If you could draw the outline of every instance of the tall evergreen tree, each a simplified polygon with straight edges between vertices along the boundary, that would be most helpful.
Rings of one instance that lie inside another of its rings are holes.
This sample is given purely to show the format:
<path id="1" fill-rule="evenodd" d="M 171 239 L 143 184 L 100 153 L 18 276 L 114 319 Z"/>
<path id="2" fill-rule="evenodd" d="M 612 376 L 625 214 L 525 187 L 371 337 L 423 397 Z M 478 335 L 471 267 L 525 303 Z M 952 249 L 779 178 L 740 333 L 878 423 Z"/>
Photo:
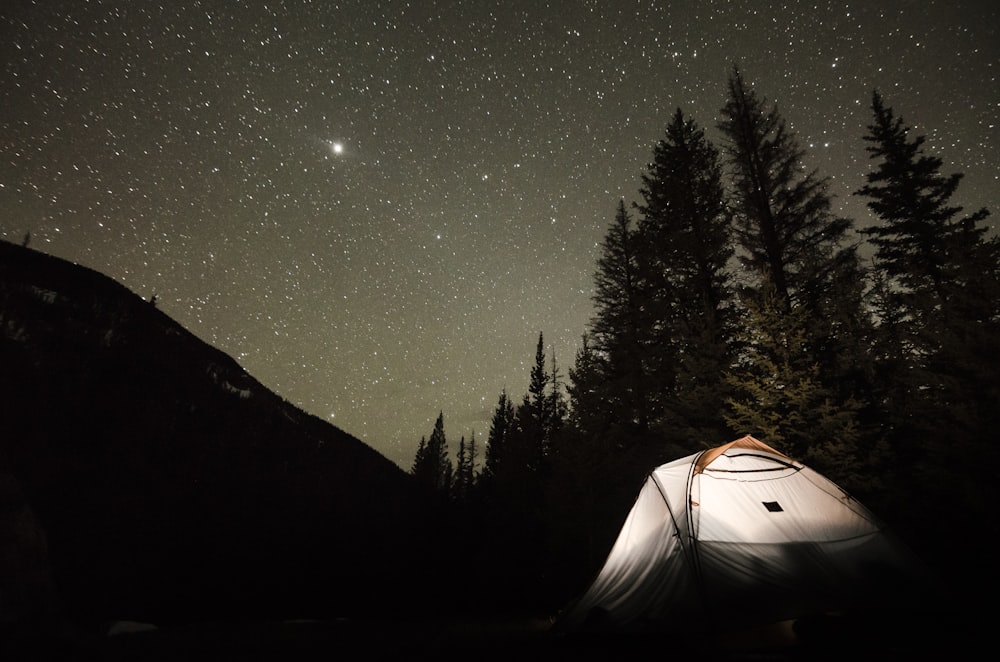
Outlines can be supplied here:
<path id="1" fill-rule="evenodd" d="M 859 448 L 860 434 L 855 415 L 860 404 L 852 400 L 840 401 L 832 390 L 823 383 L 818 364 L 806 349 L 806 310 L 802 306 L 786 313 L 779 293 L 765 291 L 762 296 L 750 300 L 745 313 L 741 343 L 743 349 L 739 363 L 726 375 L 734 393 L 728 400 L 727 420 L 734 430 L 755 435 L 790 456 L 811 465 L 849 490 L 871 490 L 868 467 L 873 458 L 865 456 Z"/>
<path id="2" fill-rule="evenodd" d="M 788 311 L 795 303 L 818 307 L 818 300 L 834 276 L 839 262 L 853 256 L 853 248 L 842 248 L 851 227 L 850 220 L 832 216 L 827 180 L 819 178 L 815 172 L 805 172 L 802 165 L 804 153 L 775 106 L 769 107 L 745 83 L 738 68 L 734 68 L 728 80 L 729 98 L 722 110 L 723 119 L 718 126 L 728 141 L 726 148 L 734 189 L 735 232 L 740 249 L 739 257 L 748 278 L 757 280 L 749 289 L 758 289 L 764 281 L 777 294 L 779 303 Z"/>
<path id="3" fill-rule="evenodd" d="M 452 495 L 455 500 L 461 502 L 466 501 L 468 497 L 470 489 L 469 472 L 469 459 L 466 447 L 465 437 L 463 435 L 460 439 L 456 460 L 452 490 Z"/>
<path id="4" fill-rule="evenodd" d="M 864 274 L 855 243 L 851 243 L 852 221 L 832 215 L 827 181 L 802 168 L 804 153 L 775 106 L 770 107 L 746 85 L 739 70 L 735 67 L 728 81 L 729 95 L 719 127 L 727 139 L 726 149 L 733 182 L 733 204 L 738 257 L 744 271 L 741 298 L 753 318 L 754 310 L 771 309 L 802 321 L 803 342 L 799 346 L 805 366 L 816 365 L 819 385 L 833 408 L 859 419 L 859 400 L 870 391 L 863 369 L 870 328 L 863 302 Z"/>
<path id="5" fill-rule="evenodd" d="M 515 423 L 515 412 L 513 403 L 507 394 L 506 389 L 503 389 L 500 395 L 492 417 L 487 440 L 484 465 L 481 478 L 483 482 L 488 485 L 495 483 L 508 454 L 508 447 Z"/>
<path id="6" fill-rule="evenodd" d="M 606 389 L 608 381 L 606 377 L 609 369 L 603 355 L 596 350 L 589 334 L 584 333 L 574 359 L 574 363 L 569 372 L 568 396 L 569 420 L 575 438 L 606 437 L 609 429 L 614 419 Z"/>
<path id="7" fill-rule="evenodd" d="M 486 501 L 486 531 L 488 554 L 496 563 L 506 565 L 507 569 L 492 567 L 497 573 L 493 579 L 504 584 L 490 589 L 499 594 L 507 594 L 513 587 L 507 578 L 508 573 L 515 572 L 520 578 L 533 577 L 531 590 L 538 590 L 547 560 L 545 550 L 546 488 L 550 474 L 548 463 L 553 431 L 561 427 L 563 420 L 556 420 L 557 410 L 553 408 L 553 380 L 546 370 L 544 336 L 540 332 L 530 375 L 528 391 L 516 409 L 504 391 L 493 417 L 486 454 L 486 463 L 481 480 Z"/>
<path id="8" fill-rule="evenodd" d="M 902 291 L 929 294 L 945 300 L 947 286 L 961 280 L 962 268 L 978 245 L 984 241 L 987 228 L 979 223 L 989 215 L 985 207 L 968 216 L 960 216 L 963 210 L 950 202 L 962 178 L 960 172 L 945 177 L 941 172 L 942 160 L 924 152 L 925 136 L 910 137 L 909 127 L 886 106 L 880 94 L 875 90 L 872 99 L 873 121 L 864 140 L 869 143 L 866 148 L 871 158 L 879 160 L 878 167 L 867 174 L 867 182 L 856 193 L 869 198 L 867 205 L 882 222 L 863 230 L 875 248 L 879 266 Z"/>
<path id="9" fill-rule="evenodd" d="M 469 442 L 466 446 L 466 461 L 463 481 L 467 488 L 467 492 L 471 495 L 477 486 L 478 481 L 477 460 L 479 450 L 477 444 L 475 432 L 473 431 L 470 436 Z"/>
<path id="10" fill-rule="evenodd" d="M 415 455 L 413 464 L 410 473 L 423 482 L 428 483 L 432 482 L 426 476 L 428 468 L 426 437 L 421 436 Z"/>
<path id="11" fill-rule="evenodd" d="M 732 330 L 730 277 L 727 267 L 733 253 L 730 217 L 725 201 L 718 150 L 706 139 L 704 131 L 678 109 L 667 128 L 665 138 L 657 143 L 640 191 L 644 203 L 635 205 L 641 214 L 638 230 L 638 262 L 647 336 L 652 340 L 647 349 L 650 376 L 657 400 L 656 415 L 684 445 L 694 448 L 727 436 L 720 415 L 726 389 L 721 376 L 730 363 L 728 340 Z"/>
<path id="12" fill-rule="evenodd" d="M 943 175 L 941 159 L 926 153 L 924 136 L 912 136 L 909 129 L 875 91 L 872 98 L 873 121 L 864 139 L 875 166 L 859 191 L 880 222 L 864 230 L 874 247 L 879 319 L 877 342 L 882 401 L 905 495 L 903 513 L 930 512 L 960 524 L 992 522 L 993 535 L 1000 533 L 989 510 L 1000 497 L 988 469 L 1000 458 L 1000 451 L 991 438 L 1000 423 L 1000 292 L 1000 238 L 988 235 L 986 208 L 967 215 L 951 201 L 961 180 L 961 174 Z M 912 521 L 913 529 L 922 530 L 920 522 Z"/>
<path id="13" fill-rule="evenodd" d="M 595 351 L 600 354 L 605 364 L 604 378 L 606 382 L 604 394 L 612 408 L 615 424 L 640 430 L 647 430 L 650 407 L 647 367 L 644 363 L 644 332 L 642 295 L 638 269 L 638 249 L 631 219 L 622 199 L 618 205 L 615 217 L 605 236 L 595 275 L 594 314 L 590 324 L 590 334 Z"/>
<path id="14" fill-rule="evenodd" d="M 547 452 L 546 431 L 548 427 L 546 393 L 549 380 L 545 364 L 545 354 L 543 334 L 539 332 L 534 361 L 530 373 L 528 392 L 524 396 L 523 402 L 517 411 L 518 429 L 518 438 L 522 462 L 532 472 L 540 472 Z"/>
<path id="15" fill-rule="evenodd" d="M 477 451 L 475 433 L 472 431 L 468 443 L 463 435 L 460 440 L 456 461 L 452 491 L 454 500 L 467 505 L 472 499 L 474 491 L 477 485 L 476 463 Z"/>
<path id="16" fill-rule="evenodd" d="M 880 222 L 864 230 L 875 248 L 875 263 L 881 286 L 876 290 L 880 325 L 879 339 L 888 387 L 885 391 L 897 405 L 906 402 L 912 406 L 898 422 L 904 435 L 909 422 L 922 420 L 927 398 L 940 394 L 945 407 L 951 401 L 978 402 L 976 395 L 998 380 L 997 362 L 981 361 L 995 351 L 1000 322 L 1000 240 L 987 235 L 985 208 L 968 215 L 950 201 L 961 180 L 961 174 L 942 175 L 942 159 L 924 153 L 924 136 L 910 136 L 910 130 L 875 91 L 872 100 L 873 121 L 865 137 L 869 154 L 878 166 L 867 175 L 867 183 L 858 190 Z M 964 384 L 976 391 L 960 398 L 949 390 Z M 900 394 L 900 388 L 920 393 L 921 399 Z M 980 416 L 996 408 L 982 401 Z M 956 370 L 964 370 L 966 378 L 950 376 Z"/>
<path id="17" fill-rule="evenodd" d="M 568 418 L 568 403 L 562 376 L 553 350 L 551 358 L 551 371 L 548 376 L 549 390 L 545 400 L 546 417 L 547 423 L 545 434 L 546 441 L 545 445 L 548 456 L 558 451 L 559 438 L 562 433 Z"/>
<path id="18" fill-rule="evenodd" d="M 621 525 L 621 514 L 635 496 L 636 483 L 651 465 L 634 457 L 635 428 L 619 421 L 606 375 L 610 370 L 605 355 L 595 349 L 588 334 L 584 334 L 569 372 L 567 424 L 554 457 L 548 501 L 548 527 L 554 556 L 561 559 L 560 570 L 578 582 L 593 577 Z"/>

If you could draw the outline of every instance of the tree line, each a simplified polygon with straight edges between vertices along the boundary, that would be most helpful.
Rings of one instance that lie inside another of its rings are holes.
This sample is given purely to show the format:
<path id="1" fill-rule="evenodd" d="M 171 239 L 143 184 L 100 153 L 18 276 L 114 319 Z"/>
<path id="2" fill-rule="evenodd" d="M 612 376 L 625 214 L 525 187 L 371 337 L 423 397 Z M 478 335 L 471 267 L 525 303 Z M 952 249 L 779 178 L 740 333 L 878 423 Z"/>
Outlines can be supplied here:
<path id="1" fill-rule="evenodd" d="M 729 76 L 717 145 L 679 108 L 653 149 L 636 202 L 619 201 L 605 235 L 594 278 L 594 313 L 565 381 L 539 335 L 528 391 L 519 403 L 501 391 L 484 449 L 462 438 L 454 467 L 446 444 L 442 412 L 429 439 L 421 440 L 411 472 L 458 507 L 465 537 L 499 590 L 513 577 L 559 601 L 598 569 L 645 474 L 660 463 L 749 434 L 826 474 L 879 513 L 932 562 L 949 557 L 951 539 L 940 531 L 973 524 L 988 537 L 997 535 L 996 518 L 989 513 L 998 496 L 991 470 L 998 453 L 992 435 L 1000 422 L 1000 239 L 989 231 L 986 208 L 968 214 L 951 200 L 963 175 L 942 173 L 942 164 L 875 90 L 864 144 L 872 165 L 856 195 L 864 199 L 877 222 L 865 228 L 834 213 L 828 180 L 805 166 L 805 152 L 775 105 L 758 95 L 735 66 Z"/>

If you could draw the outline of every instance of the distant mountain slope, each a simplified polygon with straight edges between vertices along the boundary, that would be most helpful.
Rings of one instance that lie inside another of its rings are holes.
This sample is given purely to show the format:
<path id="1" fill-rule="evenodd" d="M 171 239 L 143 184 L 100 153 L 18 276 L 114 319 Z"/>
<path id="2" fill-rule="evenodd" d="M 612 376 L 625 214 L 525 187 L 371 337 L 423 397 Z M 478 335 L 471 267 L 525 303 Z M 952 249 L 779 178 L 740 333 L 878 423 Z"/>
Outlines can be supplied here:
<path id="1" fill-rule="evenodd" d="M 55 589 L 68 610 L 83 618 L 181 619 L 234 615 L 332 615 L 406 605 L 422 591 L 418 572 L 430 554 L 427 497 L 399 467 L 350 435 L 284 401 L 249 375 L 233 359 L 195 337 L 151 304 L 98 272 L 7 242 L 0 242 L 0 484 L 9 485 L 7 501 L 29 506 L 44 530 Z M 0 578 L 17 573 L 0 567 Z"/>

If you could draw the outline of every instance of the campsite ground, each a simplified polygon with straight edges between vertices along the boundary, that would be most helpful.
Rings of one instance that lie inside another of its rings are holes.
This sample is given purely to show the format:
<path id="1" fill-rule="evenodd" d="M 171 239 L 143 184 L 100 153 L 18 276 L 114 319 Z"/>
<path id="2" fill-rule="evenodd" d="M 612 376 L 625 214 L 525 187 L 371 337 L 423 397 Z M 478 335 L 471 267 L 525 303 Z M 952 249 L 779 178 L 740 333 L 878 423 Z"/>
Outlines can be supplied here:
<path id="1" fill-rule="evenodd" d="M 337 620 L 242 623 L 204 623 L 163 627 L 118 622 L 106 636 L 85 635 L 68 629 L 45 641 L 35 638 L 6 651 L 5 659 L 92 659 L 101 662 L 149 661 L 156 662 L 251 659 L 293 662 L 344 657 L 359 660 L 472 660 L 479 662 L 497 660 L 571 659 L 577 662 L 637 659 L 653 647 L 677 654 L 696 654 L 700 661 L 738 662 L 820 660 L 825 661 L 970 659 L 981 650 L 974 621 L 937 615 L 926 619 L 888 619 L 860 624 L 829 616 L 795 627 L 790 622 L 738 631 L 720 637 L 664 636 L 565 635 L 556 633 L 547 619 L 500 619 L 485 621 L 422 622 Z"/>

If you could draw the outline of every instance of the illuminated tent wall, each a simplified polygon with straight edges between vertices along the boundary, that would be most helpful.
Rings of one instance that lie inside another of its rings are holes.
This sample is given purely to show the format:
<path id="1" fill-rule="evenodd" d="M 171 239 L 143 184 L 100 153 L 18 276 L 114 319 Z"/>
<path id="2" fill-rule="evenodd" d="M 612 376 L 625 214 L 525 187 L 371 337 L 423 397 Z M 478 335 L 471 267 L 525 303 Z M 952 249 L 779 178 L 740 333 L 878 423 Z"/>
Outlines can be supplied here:
<path id="1" fill-rule="evenodd" d="M 856 606 L 871 607 L 885 600 L 903 599 L 902 588 L 915 588 L 912 580 L 921 567 L 905 548 L 887 534 L 872 513 L 828 479 L 748 435 L 733 442 L 662 465 L 649 474 L 602 569 L 591 586 L 557 623 L 562 630 L 659 630 L 712 631 L 733 623 L 766 623 Z"/>

